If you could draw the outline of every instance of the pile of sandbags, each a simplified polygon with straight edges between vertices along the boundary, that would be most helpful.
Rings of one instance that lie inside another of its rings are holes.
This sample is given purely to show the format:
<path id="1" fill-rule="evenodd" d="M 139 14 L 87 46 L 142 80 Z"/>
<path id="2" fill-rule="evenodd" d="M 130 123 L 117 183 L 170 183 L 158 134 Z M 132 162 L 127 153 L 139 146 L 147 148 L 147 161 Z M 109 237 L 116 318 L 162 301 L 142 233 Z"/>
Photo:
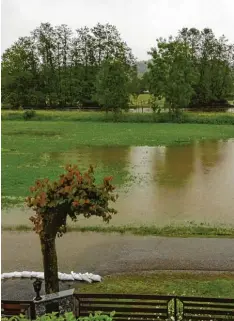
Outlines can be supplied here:
<path id="1" fill-rule="evenodd" d="M 64 281 L 85 281 L 89 283 L 96 282 L 101 282 L 101 276 L 86 272 L 87 273 L 76 273 L 72 271 L 71 272 L 70 274 L 62 273 L 58 272 L 58 276 L 59 280 Z M 16 272 L 5 273 L 1 274 L 1 279 L 22 278 L 33 278 L 44 279 L 44 273 L 42 272 L 26 271 L 20 272 L 14 271 Z"/>

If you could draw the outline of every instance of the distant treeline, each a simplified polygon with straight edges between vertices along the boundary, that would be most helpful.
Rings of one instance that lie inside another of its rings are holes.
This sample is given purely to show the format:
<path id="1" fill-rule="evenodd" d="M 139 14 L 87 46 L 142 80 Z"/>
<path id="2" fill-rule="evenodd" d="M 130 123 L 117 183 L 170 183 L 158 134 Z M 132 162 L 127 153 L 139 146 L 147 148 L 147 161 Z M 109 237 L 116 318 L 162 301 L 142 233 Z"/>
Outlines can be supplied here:
<path id="1" fill-rule="evenodd" d="M 227 104 L 226 98 L 233 99 L 234 69 L 234 47 L 223 37 L 217 39 L 211 29 L 198 30 L 194 28 L 189 29 L 185 28 L 179 31 L 176 37 L 169 37 L 169 39 L 158 39 L 155 47 L 149 51 L 150 59 L 146 62 L 137 62 L 131 50 L 121 37 L 115 26 L 108 24 L 103 25 L 99 23 L 92 28 L 84 27 L 73 32 L 66 24 L 54 27 L 48 23 L 42 23 L 39 27 L 33 30 L 29 36 L 20 38 L 2 55 L 2 103 L 6 106 L 17 108 L 22 107 L 41 108 L 88 107 L 102 107 L 106 109 L 118 110 L 127 107 L 130 95 L 137 95 L 148 90 L 152 95 L 151 105 L 155 108 L 160 105 L 158 101 L 163 99 L 167 108 L 172 111 L 185 107 L 214 106 Z"/>

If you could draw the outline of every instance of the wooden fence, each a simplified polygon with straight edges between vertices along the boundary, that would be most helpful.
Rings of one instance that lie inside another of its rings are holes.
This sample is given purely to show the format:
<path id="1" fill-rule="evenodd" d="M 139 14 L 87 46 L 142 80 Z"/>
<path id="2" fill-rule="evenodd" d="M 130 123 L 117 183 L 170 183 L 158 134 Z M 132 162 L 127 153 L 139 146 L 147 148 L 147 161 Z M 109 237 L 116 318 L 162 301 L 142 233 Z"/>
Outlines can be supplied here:
<path id="1" fill-rule="evenodd" d="M 31 320 L 36 319 L 35 306 L 35 305 L 33 301 L 16 301 L 2 300 L 1 303 L 1 316 L 7 317 L 11 318 L 9 317 L 17 316 L 21 314 L 26 316 L 27 318 Z"/>
<path id="2" fill-rule="evenodd" d="M 74 295 L 76 302 L 76 308 L 74 312 L 77 317 L 81 317 L 88 316 L 91 312 L 93 315 L 96 311 L 100 311 L 104 314 L 109 314 L 114 311 L 113 321 L 158 321 L 162 320 L 181 321 L 205 321 L 209 320 L 216 321 L 229 320 L 234 320 L 234 299 L 209 298 L 174 296 L 144 295 L 122 294 L 83 294 L 79 293 Z M 33 302 L 29 301 L 10 301 L 2 300 L 2 316 L 9 317 L 13 315 L 25 314 L 30 319 L 35 319 L 35 307 Z"/>
<path id="3" fill-rule="evenodd" d="M 214 321 L 227 320 L 234 320 L 234 299 L 183 297 L 169 296 L 147 295 L 103 294 L 76 294 L 75 296 L 78 301 L 78 307 L 77 316 L 86 316 L 97 311 L 101 311 L 108 315 L 111 311 L 115 311 L 114 320 L 119 321 L 138 321 L 175 320 L 210 320 Z"/>

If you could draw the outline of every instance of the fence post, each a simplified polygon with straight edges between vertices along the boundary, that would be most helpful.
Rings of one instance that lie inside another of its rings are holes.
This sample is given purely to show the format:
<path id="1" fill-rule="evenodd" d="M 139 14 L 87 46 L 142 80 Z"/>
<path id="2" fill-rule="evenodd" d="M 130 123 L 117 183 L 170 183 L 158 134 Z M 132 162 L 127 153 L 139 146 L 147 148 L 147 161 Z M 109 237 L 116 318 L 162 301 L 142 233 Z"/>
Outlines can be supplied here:
<path id="1" fill-rule="evenodd" d="M 74 312 L 75 306 L 74 289 L 69 289 L 71 290 L 59 291 L 61 292 L 45 295 L 43 295 L 41 300 L 39 301 L 33 300 L 35 307 L 36 317 L 41 316 L 47 313 L 51 313 L 53 311 L 59 310 L 59 314 L 63 314 L 66 312 Z"/>

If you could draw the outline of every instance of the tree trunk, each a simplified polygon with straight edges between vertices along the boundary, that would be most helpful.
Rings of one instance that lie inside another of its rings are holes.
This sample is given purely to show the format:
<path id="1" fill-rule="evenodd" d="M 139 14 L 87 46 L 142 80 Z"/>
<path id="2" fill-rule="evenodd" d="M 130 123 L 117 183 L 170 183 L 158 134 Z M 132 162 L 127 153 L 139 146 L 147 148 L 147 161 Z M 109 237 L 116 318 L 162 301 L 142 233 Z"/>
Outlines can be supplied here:
<path id="1" fill-rule="evenodd" d="M 44 274 L 45 284 L 45 290 L 46 294 L 50 294 L 59 291 L 58 268 L 57 260 L 57 256 L 55 244 L 55 236 L 42 233 L 44 234 L 40 235 L 41 249 L 43 257 Z"/>

